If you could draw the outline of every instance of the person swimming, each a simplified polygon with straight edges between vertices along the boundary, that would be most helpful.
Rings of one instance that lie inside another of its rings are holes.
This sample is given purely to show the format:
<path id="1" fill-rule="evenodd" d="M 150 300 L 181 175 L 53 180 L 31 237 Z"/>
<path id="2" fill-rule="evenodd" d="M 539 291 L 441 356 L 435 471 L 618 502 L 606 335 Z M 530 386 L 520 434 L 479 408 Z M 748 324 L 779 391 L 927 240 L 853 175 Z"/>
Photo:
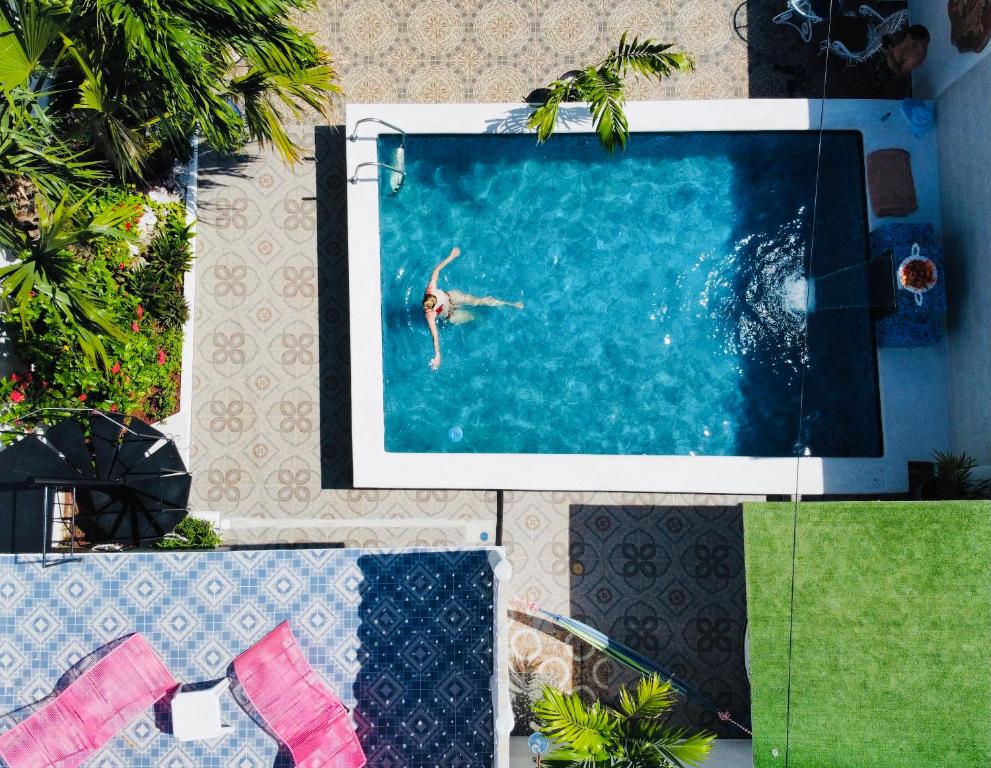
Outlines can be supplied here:
<path id="1" fill-rule="evenodd" d="M 434 267 L 423 297 L 422 304 L 425 316 L 432 338 L 434 353 L 429 366 L 435 371 L 441 366 L 441 354 L 437 320 L 443 318 L 453 323 L 463 323 L 473 319 L 473 315 L 462 308 L 466 306 L 479 306 L 496 307 L 511 306 L 521 310 L 524 306 L 523 301 L 509 302 L 489 296 L 477 297 L 452 289 L 446 292 L 438 287 L 437 283 L 441 271 L 461 254 L 460 249 L 455 246 L 446 258 Z"/>

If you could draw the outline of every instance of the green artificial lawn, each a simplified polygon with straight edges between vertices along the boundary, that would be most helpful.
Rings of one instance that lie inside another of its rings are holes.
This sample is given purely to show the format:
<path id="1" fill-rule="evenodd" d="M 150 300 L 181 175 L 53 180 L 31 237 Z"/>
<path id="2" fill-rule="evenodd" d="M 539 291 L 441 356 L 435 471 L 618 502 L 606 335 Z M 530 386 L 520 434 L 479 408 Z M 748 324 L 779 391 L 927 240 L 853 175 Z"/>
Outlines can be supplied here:
<path id="1" fill-rule="evenodd" d="M 789 768 L 934 768 L 991 767 L 991 502 L 842 502 L 799 505 L 792 651 Z M 744 513 L 755 767 L 785 767 L 786 744 L 793 507 L 790 503 L 745 504 Z"/>

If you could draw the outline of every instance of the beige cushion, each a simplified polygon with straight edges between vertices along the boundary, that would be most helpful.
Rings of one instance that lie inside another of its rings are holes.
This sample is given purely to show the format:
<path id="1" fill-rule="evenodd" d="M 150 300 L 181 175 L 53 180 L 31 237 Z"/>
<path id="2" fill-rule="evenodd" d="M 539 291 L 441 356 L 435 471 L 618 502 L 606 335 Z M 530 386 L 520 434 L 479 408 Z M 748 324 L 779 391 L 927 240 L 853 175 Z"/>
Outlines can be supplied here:
<path id="1" fill-rule="evenodd" d="M 905 216 L 916 210 L 918 206 L 909 152 L 898 148 L 889 148 L 872 152 L 867 158 L 867 180 L 870 200 L 873 212 L 877 217 Z"/>

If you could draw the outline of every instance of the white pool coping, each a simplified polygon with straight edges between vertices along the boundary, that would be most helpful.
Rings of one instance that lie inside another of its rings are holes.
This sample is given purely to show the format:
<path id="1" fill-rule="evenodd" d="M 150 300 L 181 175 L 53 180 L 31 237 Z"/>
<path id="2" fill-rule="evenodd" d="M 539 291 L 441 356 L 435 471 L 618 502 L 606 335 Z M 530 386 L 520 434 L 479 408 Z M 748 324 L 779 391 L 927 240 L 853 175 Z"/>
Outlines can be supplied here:
<path id="1" fill-rule="evenodd" d="M 928 458 L 932 449 L 948 449 L 946 346 L 878 350 L 884 456 L 871 459 L 709 456 L 393 453 L 385 451 L 377 169 L 365 167 L 347 190 L 350 295 L 368 298 L 351 305 L 351 358 L 354 483 L 355 487 L 408 488 L 641 491 L 646 492 L 760 494 L 881 493 L 907 490 L 907 460 Z M 916 139 L 899 113 L 899 101 L 838 100 L 818 101 L 792 100 L 759 100 L 631 102 L 626 106 L 631 131 L 816 130 L 821 117 L 824 129 L 861 131 L 866 154 L 883 147 L 904 147 L 911 152 L 920 209 L 909 217 L 884 220 L 932 222 L 940 232 L 936 132 Z M 411 134 L 524 133 L 528 107 L 518 104 L 351 104 L 346 110 L 346 132 L 350 136 L 358 119 L 372 117 L 390 122 Z M 379 134 L 395 132 L 377 123 L 362 123 L 356 141 L 347 141 L 347 171 L 349 178 L 359 163 L 377 161 L 376 140 Z M 590 132 L 587 109 L 577 104 L 562 109 L 559 133 Z M 869 213 L 871 229 L 878 224 Z"/>

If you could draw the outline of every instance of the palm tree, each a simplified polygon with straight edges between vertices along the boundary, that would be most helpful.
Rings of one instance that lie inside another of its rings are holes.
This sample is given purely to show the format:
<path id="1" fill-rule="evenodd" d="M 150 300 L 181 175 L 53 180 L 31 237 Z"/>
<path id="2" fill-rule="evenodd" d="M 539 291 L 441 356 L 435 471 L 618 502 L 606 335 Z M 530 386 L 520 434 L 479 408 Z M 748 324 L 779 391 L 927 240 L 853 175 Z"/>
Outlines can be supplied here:
<path id="1" fill-rule="evenodd" d="M 547 88 L 547 95 L 543 103 L 532 112 L 528 120 L 528 126 L 537 130 L 538 141 L 542 143 L 552 135 L 557 123 L 558 111 L 562 103 L 580 101 L 588 102 L 594 126 L 603 146 L 611 152 L 618 146 L 625 149 L 629 134 L 628 122 L 625 113 L 624 79 L 629 72 L 658 80 L 668 77 L 676 71 L 691 71 L 695 68 L 692 59 L 685 53 L 671 51 L 672 44 L 659 43 L 649 38 L 641 41 L 636 36 L 632 42 L 627 42 L 627 33 L 623 33 L 619 45 L 601 61 L 551 83 Z"/>
<path id="2" fill-rule="evenodd" d="M 16 199 L 27 199 L 37 190 L 51 199 L 57 199 L 71 189 L 89 186 L 105 177 L 92 162 L 84 159 L 83 154 L 69 147 L 60 137 L 60 125 L 38 107 L 35 99 L 28 93 L 12 93 L 7 99 L 0 99 L 0 198 L 11 204 Z"/>
<path id="3" fill-rule="evenodd" d="M 612 768 L 680 768 L 702 764 L 711 749 L 716 736 L 705 732 L 690 734 L 685 730 L 665 727 L 663 721 L 675 700 L 675 694 L 670 683 L 655 676 L 640 678 L 633 695 L 623 686 L 620 691 L 618 710 L 596 701 L 587 706 L 577 694 L 565 694 L 546 686 L 540 699 L 534 705 L 533 712 L 545 733 L 560 745 L 542 761 L 555 766 L 608 766 Z"/>
<path id="4" fill-rule="evenodd" d="M 292 15 L 308 6 L 312 0 L 171 0 L 154 4 L 139 0 L 10 0 L 0 4 L 0 86 L 7 95 L 18 89 L 44 90 L 49 96 L 49 111 L 72 119 L 80 135 L 99 149 L 101 155 L 120 178 L 139 178 L 156 151 L 181 157 L 193 133 L 200 131 L 212 147 L 225 152 L 239 149 L 246 139 L 271 145 L 291 163 L 300 159 L 300 151 L 287 134 L 282 121 L 285 116 L 299 117 L 309 110 L 326 113 L 329 97 L 339 92 L 329 57 L 290 23 Z"/>
<path id="5" fill-rule="evenodd" d="M 102 237 L 129 238 L 122 225 L 133 212 L 122 208 L 107 209 L 93 216 L 83 215 L 89 194 L 76 200 L 68 193 L 55 204 L 49 204 L 41 194 L 35 197 L 37 216 L 36 228 L 30 229 L 0 218 L 0 246 L 16 258 L 16 262 L 0 268 L 0 300 L 16 308 L 25 329 L 30 325 L 32 303 L 43 301 L 89 359 L 107 364 L 106 352 L 102 338 L 107 335 L 122 339 L 123 334 L 93 298 L 85 280 L 84 265 L 77 254 L 96 239 Z"/>

